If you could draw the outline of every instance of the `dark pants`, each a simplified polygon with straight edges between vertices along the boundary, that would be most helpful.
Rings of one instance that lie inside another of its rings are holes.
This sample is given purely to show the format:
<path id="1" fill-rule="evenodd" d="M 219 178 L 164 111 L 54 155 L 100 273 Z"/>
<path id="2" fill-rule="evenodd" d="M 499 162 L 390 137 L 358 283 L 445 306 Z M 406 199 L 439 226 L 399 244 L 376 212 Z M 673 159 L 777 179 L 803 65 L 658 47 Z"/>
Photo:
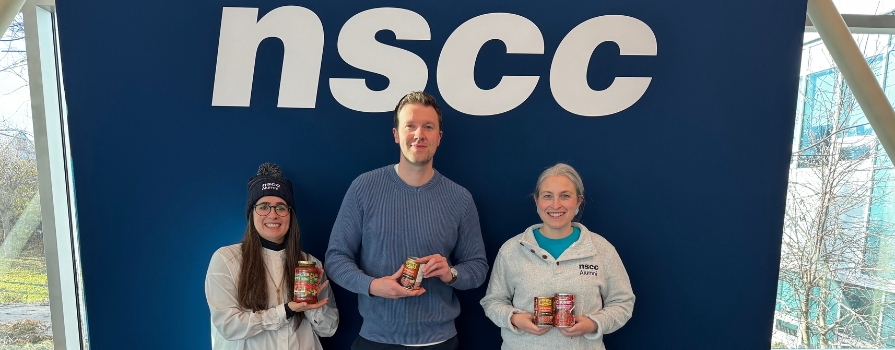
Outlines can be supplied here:
<path id="1" fill-rule="evenodd" d="M 417 349 L 434 350 L 458 350 L 458 339 L 456 335 L 455 336 L 441 343 L 429 346 L 417 347 L 392 344 L 387 344 L 370 341 L 360 336 L 358 336 L 352 345 L 350 350 L 413 350 Z"/>

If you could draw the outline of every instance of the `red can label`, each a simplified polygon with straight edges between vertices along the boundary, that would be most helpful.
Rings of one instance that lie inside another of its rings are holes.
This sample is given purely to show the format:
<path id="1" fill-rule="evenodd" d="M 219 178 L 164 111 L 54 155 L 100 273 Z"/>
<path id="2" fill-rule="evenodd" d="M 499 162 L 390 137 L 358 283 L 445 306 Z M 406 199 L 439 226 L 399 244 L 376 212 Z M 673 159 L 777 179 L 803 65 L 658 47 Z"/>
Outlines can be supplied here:
<path id="1" fill-rule="evenodd" d="M 404 265 L 402 275 L 399 282 L 405 289 L 412 290 L 416 281 L 419 270 L 419 265 L 416 257 L 408 257 Z"/>
<path id="2" fill-rule="evenodd" d="M 556 294 L 554 298 L 554 307 L 555 309 L 553 323 L 554 327 L 571 327 L 575 324 L 575 320 L 573 312 L 574 304 L 574 294 Z"/>
<path id="3" fill-rule="evenodd" d="M 552 297 L 534 297 L 534 312 L 535 324 L 539 326 L 553 326 L 554 318 L 554 301 Z"/>

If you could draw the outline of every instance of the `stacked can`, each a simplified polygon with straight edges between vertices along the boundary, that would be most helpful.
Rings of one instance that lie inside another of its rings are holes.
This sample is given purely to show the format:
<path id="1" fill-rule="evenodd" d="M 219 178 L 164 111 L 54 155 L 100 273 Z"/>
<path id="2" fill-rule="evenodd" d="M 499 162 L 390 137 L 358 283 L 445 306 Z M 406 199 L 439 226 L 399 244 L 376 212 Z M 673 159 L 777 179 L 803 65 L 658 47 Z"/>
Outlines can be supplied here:
<path id="1" fill-rule="evenodd" d="M 402 275 L 399 282 L 405 289 L 409 290 L 413 290 L 419 271 L 419 265 L 417 257 L 409 256 L 406 261 L 403 268 Z"/>
<path id="2" fill-rule="evenodd" d="M 554 313 L 553 309 L 554 303 L 554 299 L 551 297 L 534 297 L 534 321 L 537 326 L 552 326 L 554 321 Z"/>
<path id="3" fill-rule="evenodd" d="M 559 293 L 554 295 L 554 305 L 555 309 L 554 313 L 553 324 L 556 327 L 571 327 L 576 323 L 572 311 L 574 307 L 574 295 L 572 294 Z"/>

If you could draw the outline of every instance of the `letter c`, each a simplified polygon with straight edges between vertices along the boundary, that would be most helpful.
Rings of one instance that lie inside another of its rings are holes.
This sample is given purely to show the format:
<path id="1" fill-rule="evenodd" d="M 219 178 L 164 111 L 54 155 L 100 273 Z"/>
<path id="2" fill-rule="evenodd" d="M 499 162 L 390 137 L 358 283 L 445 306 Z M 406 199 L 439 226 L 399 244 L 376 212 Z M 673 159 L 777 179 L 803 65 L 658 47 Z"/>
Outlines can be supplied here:
<path id="1" fill-rule="evenodd" d="M 500 40 L 505 43 L 508 54 L 544 54 L 543 37 L 538 27 L 525 17 L 507 13 L 490 13 L 475 17 L 460 25 L 449 37 L 445 43 L 439 58 L 437 70 L 437 84 L 442 97 L 451 107 L 463 113 L 482 116 L 499 114 L 514 109 L 523 103 L 533 91 L 539 80 L 539 76 L 503 76 L 497 86 L 489 90 L 480 89 L 476 84 L 474 78 L 474 69 L 478 52 L 484 44 L 491 40 Z"/>
<path id="2" fill-rule="evenodd" d="M 618 15 L 607 15 L 590 19 L 580 24 L 570 31 L 558 46 L 551 66 L 550 85 L 553 96 L 560 106 L 571 113 L 584 116 L 604 116 L 614 114 L 630 107 L 642 97 L 651 82 L 651 77 L 617 77 L 609 87 L 601 91 L 592 90 L 587 83 L 587 72 L 590 58 L 597 46 L 606 41 L 612 41 L 618 44 L 621 55 L 657 56 L 657 43 L 655 35 L 648 25 L 636 18 Z"/>

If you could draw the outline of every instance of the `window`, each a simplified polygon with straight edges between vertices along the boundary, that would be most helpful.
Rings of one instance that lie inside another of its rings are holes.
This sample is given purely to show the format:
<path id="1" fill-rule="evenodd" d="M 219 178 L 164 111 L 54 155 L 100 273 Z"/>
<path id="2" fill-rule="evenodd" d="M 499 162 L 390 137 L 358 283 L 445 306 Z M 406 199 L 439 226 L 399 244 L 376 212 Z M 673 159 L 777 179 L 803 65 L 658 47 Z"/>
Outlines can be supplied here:
<path id="1" fill-rule="evenodd" d="M 0 40 L 0 345 L 53 347 L 52 339 L 46 262 L 44 251 L 38 188 L 38 174 L 31 114 L 23 15 L 19 13 Z"/>
<path id="2" fill-rule="evenodd" d="M 65 106 L 57 52 L 57 36 L 53 0 L 28 0 L 0 42 L 0 278 L 0 349 L 87 349 L 86 316 L 83 311 L 78 261 L 77 230 L 75 210 L 71 196 L 73 191 L 69 168 Z"/>
<path id="3" fill-rule="evenodd" d="M 866 346 L 881 346 L 883 342 L 881 338 L 880 321 L 881 313 L 886 304 L 883 291 L 876 289 L 847 284 L 843 288 L 842 296 L 843 305 L 841 317 L 844 325 L 842 334 L 844 343 L 855 347 Z"/>
<path id="4" fill-rule="evenodd" d="M 812 38 L 804 43 L 798 106 L 789 180 L 772 344 L 789 348 L 892 348 L 895 343 L 895 301 L 891 297 L 895 291 L 895 173 L 866 117 L 822 42 Z M 892 103 L 895 99 L 895 35 L 858 34 L 854 37 L 868 64 Z"/>
<path id="5" fill-rule="evenodd" d="M 804 102 L 801 132 L 799 143 L 800 153 L 798 159 L 799 167 L 810 167 L 817 163 L 829 147 L 831 124 L 828 119 L 837 113 L 837 102 L 834 98 L 839 83 L 838 72 L 833 68 L 807 76 L 803 100 Z"/>

